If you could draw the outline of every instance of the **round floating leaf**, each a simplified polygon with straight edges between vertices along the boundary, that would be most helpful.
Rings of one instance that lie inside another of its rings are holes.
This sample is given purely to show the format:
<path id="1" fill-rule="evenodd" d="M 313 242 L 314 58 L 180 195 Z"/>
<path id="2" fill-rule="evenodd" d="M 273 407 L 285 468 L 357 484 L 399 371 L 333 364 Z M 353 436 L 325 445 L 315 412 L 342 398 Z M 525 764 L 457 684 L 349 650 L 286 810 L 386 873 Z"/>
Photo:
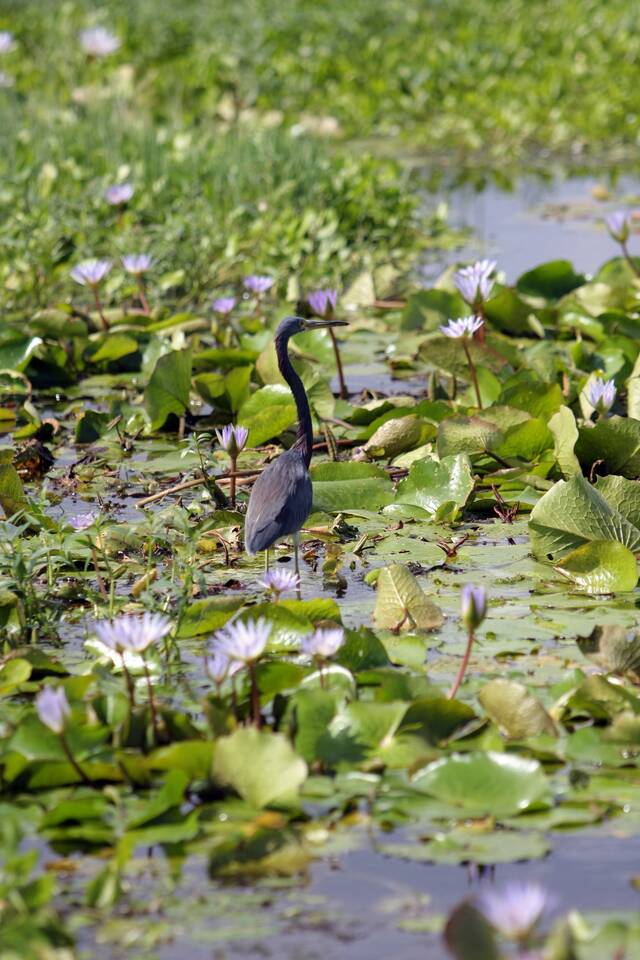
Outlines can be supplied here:
<path id="1" fill-rule="evenodd" d="M 593 541 L 577 548 L 564 556 L 561 563 L 554 568 L 573 582 L 581 589 L 588 593 L 599 594 L 630 591 L 634 589 L 638 581 L 637 563 L 634 554 L 623 544 L 610 541 Z"/>
<path id="2" fill-rule="evenodd" d="M 554 437 L 554 452 L 558 466 L 564 477 L 569 478 L 581 472 L 579 462 L 575 454 L 574 450 L 578 437 L 578 430 L 574 414 L 568 407 L 563 406 L 548 420 L 548 427 Z"/>
<path id="3" fill-rule="evenodd" d="M 503 439 L 502 431 L 493 423 L 478 416 L 467 417 L 457 416 L 443 421 L 439 424 L 437 443 L 438 454 L 442 460 L 450 455 L 463 454 L 477 454 L 497 447 Z"/>
<path id="4" fill-rule="evenodd" d="M 432 630 L 443 624 L 443 616 L 439 608 L 425 594 L 414 576 L 407 567 L 398 564 L 394 564 L 381 570 L 377 583 L 377 594 L 374 615 L 374 620 L 377 626 L 396 631 L 402 629 Z"/>
<path id="5" fill-rule="evenodd" d="M 445 457 L 440 461 L 433 459 L 426 459 L 415 462 L 410 468 L 408 476 L 398 486 L 396 502 L 418 506 L 433 515 L 444 503 L 452 502 L 461 508 L 465 506 L 474 488 L 474 480 L 468 455 L 461 454 L 456 456 Z"/>
<path id="6" fill-rule="evenodd" d="M 418 445 L 422 439 L 422 422 L 414 415 L 409 415 L 387 420 L 371 436 L 364 447 L 370 457 L 385 458 L 392 458 Z"/>
<path id="7" fill-rule="evenodd" d="M 624 515 L 609 503 L 583 476 L 576 476 L 568 481 L 559 481 L 538 501 L 531 514 L 529 527 L 533 552 L 540 559 L 557 560 L 586 543 L 601 540 L 618 541 L 633 551 L 640 551 L 640 530 L 627 519 L 626 506 Z M 640 498 L 640 489 L 634 495 Z"/>
<path id="8" fill-rule="evenodd" d="M 413 784 L 416 788 L 441 801 L 451 805 L 452 811 L 461 817 L 510 816 L 522 811 L 548 798 L 549 788 L 540 764 L 536 761 L 509 754 L 493 752 L 456 754 L 431 763 L 414 777 Z"/>
<path id="9" fill-rule="evenodd" d="M 576 273 L 570 261 L 564 260 L 555 260 L 543 264 L 521 275 L 518 280 L 516 286 L 519 292 L 532 297 L 539 297 L 549 300 L 556 300 L 585 283 L 585 276 Z"/>
<path id="10" fill-rule="evenodd" d="M 499 678 L 488 682 L 479 693 L 480 702 L 493 722 L 510 738 L 519 739 L 545 733 L 556 734 L 555 725 L 540 702 L 521 683 Z"/>
<path id="11" fill-rule="evenodd" d="M 191 348 L 185 350 L 173 351 L 160 357 L 157 362 L 145 391 L 145 405 L 151 421 L 151 428 L 155 430 L 163 426 L 170 415 L 183 416 L 189 407 L 192 364 Z"/>
<path id="12" fill-rule="evenodd" d="M 451 914 L 447 921 L 444 932 L 444 940 L 451 955 L 457 960 L 498 960 L 501 956 L 493 929 L 479 911 L 469 901 L 463 901 Z"/>
<path id="13" fill-rule="evenodd" d="M 296 422 L 296 409 L 289 388 L 279 384 L 272 384 L 263 387 L 255 392 L 240 409 L 237 421 L 249 429 L 247 445 L 251 448 L 277 436 Z"/>
<path id="14" fill-rule="evenodd" d="M 216 741 L 212 767 L 213 777 L 221 783 L 232 786 L 251 806 L 263 807 L 273 804 L 289 806 L 296 802 L 298 792 L 307 775 L 307 768 L 303 759 L 298 756 L 285 736 L 251 728 L 244 728 Z"/>
<path id="15" fill-rule="evenodd" d="M 629 418 L 614 416 L 598 420 L 595 425 L 581 427 L 576 445 L 576 454 L 585 468 L 589 468 L 597 460 L 603 460 L 609 473 L 618 474 L 634 480 L 640 476 L 640 421 Z"/>
<path id="16" fill-rule="evenodd" d="M 373 464 L 354 462 L 333 462 L 316 465 L 311 472 L 313 484 L 313 510 L 318 511 L 335 512 L 353 509 L 365 509 L 374 511 L 391 502 L 393 498 L 391 483 L 385 472 Z"/>
<path id="17" fill-rule="evenodd" d="M 605 671 L 623 674 L 629 672 L 640 674 L 640 634 L 634 632 L 628 633 L 623 626 L 613 625 L 596 626 L 588 637 L 577 637 L 577 643 L 581 652 Z"/>

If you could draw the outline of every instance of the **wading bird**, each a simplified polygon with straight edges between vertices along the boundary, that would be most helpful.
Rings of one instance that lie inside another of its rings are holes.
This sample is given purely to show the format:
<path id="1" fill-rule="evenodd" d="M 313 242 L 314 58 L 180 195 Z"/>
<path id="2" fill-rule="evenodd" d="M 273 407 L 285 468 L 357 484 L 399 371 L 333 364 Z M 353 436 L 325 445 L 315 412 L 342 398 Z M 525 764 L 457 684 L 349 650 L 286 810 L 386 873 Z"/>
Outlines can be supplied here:
<path id="1" fill-rule="evenodd" d="M 346 325 L 345 321 L 331 319 L 309 320 L 299 317 L 286 317 L 278 326 L 275 337 L 275 345 L 279 369 L 290 388 L 297 408 L 298 428 L 295 444 L 275 461 L 266 467 L 255 482 L 251 493 L 245 521 L 245 546 L 250 555 L 265 550 L 268 570 L 268 549 L 279 540 L 292 535 L 295 553 L 295 569 L 299 574 L 299 531 L 310 513 L 312 504 L 312 485 L 308 470 L 312 452 L 312 422 L 308 400 L 301 380 L 292 365 L 288 352 L 288 340 L 295 334 L 317 328 Z"/>

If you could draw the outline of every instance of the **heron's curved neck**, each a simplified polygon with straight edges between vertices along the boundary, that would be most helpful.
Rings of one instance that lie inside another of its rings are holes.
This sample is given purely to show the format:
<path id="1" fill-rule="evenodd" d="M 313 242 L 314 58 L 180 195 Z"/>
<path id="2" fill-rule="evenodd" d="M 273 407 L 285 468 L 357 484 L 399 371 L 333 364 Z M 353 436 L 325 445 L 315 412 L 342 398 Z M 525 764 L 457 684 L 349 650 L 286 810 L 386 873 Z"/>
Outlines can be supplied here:
<path id="1" fill-rule="evenodd" d="M 301 380 L 292 365 L 288 351 L 288 336 L 278 336 L 275 341 L 275 345 L 279 368 L 282 375 L 289 386 L 293 395 L 297 410 L 298 422 L 298 428 L 296 440 L 296 446 L 302 451 L 307 467 L 310 463 L 313 437 L 311 415 L 308 400 Z"/>

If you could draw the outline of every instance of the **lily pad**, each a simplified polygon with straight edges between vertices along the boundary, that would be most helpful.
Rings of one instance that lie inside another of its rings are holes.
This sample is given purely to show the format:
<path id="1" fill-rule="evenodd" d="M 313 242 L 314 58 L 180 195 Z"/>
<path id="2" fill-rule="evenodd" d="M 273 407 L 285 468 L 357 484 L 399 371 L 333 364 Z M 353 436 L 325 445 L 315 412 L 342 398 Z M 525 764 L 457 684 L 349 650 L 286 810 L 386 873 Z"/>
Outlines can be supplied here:
<path id="1" fill-rule="evenodd" d="M 555 734 L 556 728 L 551 718 L 537 698 L 521 683 L 507 679 L 497 678 L 486 684 L 479 693 L 480 702 L 493 722 L 510 738 L 520 739 L 545 733 Z"/>
<path id="2" fill-rule="evenodd" d="M 610 541 L 595 540 L 584 544 L 564 556 L 561 563 L 556 565 L 555 569 L 587 593 L 600 594 L 629 591 L 634 589 L 638 581 L 638 575 L 636 559 L 633 553 L 621 543 Z"/>
<path id="3" fill-rule="evenodd" d="M 426 596 L 413 574 L 404 565 L 394 564 L 381 570 L 377 583 L 377 594 L 374 615 L 374 620 L 377 626 L 395 631 L 404 630 L 430 631 L 442 625 L 444 618 L 438 606 Z"/>
<path id="4" fill-rule="evenodd" d="M 426 459 L 415 462 L 410 468 L 408 476 L 398 486 L 395 502 L 410 504 L 421 507 L 430 514 L 435 514 L 442 505 L 451 502 L 461 509 L 465 506 L 474 488 L 475 483 L 468 455 L 460 454 L 456 456 L 445 457 L 441 460 Z"/>
<path id="5" fill-rule="evenodd" d="M 218 739 L 216 743 L 212 766 L 212 774 L 218 782 L 232 786 L 244 800 L 256 807 L 264 807 L 274 804 L 278 806 L 290 806 L 296 803 L 299 790 L 307 775 L 307 767 L 304 761 L 294 750 L 285 736 L 251 728 L 237 729 L 232 735 Z"/>

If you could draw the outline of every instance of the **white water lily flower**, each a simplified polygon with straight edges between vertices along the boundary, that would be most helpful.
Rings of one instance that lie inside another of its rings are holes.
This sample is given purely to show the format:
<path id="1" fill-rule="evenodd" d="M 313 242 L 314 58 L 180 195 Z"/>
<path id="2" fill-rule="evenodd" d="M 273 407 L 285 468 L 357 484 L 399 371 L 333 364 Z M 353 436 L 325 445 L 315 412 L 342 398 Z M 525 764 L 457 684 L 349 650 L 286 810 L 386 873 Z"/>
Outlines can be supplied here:
<path id="1" fill-rule="evenodd" d="M 261 580 L 259 580 L 259 584 L 278 597 L 285 592 L 292 592 L 298 589 L 300 583 L 300 579 L 299 575 L 292 571 L 284 569 L 275 569 L 267 572 Z"/>
<path id="2" fill-rule="evenodd" d="M 344 630 L 341 628 L 319 628 L 314 633 L 307 636 L 302 639 L 300 645 L 301 652 L 311 657 L 315 657 L 323 659 L 327 659 L 335 655 L 344 642 Z"/>
<path id="3" fill-rule="evenodd" d="M 248 428 L 242 426 L 229 424 L 224 426 L 221 430 L 216 429 L 216 435 L 221 446 L 224 450 L 233 456 L 238 456 L 246 444 L 249 432 Z"/>
<path id="4" fill-rule="evenodd" d="M 152 267 L 154 261 L 150 255 L 144 254 L 135 254 L 133 255 L 126 255 L 121 258 L 124 267 L 126 271 L 135 276 L 140 276 Z"/>
<path id="5" fill-rule="evenodd" d="M 540 921 L 545 910 L 553 903 L 547 892 L 538 884 L 513 882 L 501 890 L 484 890 L 476 900 L 476 905 L 491 925 L 506 937 L 515 940 L 524 940 Z"/>
<path id="6" fill-rule="evenodd" d="M 94 524 L 100 515 L 98 511 L 89 511 L 89 512 L 78 514 L 67 518 L 67 522 L 77 531 L 84 531 Z"/>
<path id="7" fill-rule="evenodd" d="M 70 275 L 76 282 L 84 286 L 97 287 L 107 275 L 111 269 L 112 263 L 108 260 L 91 259 L 82 262 L 71 270 Z"/>
<path id="8" fill-rule="evenodd" d="M 592 407 L 600 414 L 604 414 L 608 412 L 614 403 L 616 396 L 616 389 L 614 380 L 612 379 L 606 381 L 599 377 L 591 381 L 587 389 L 587 398 Z"/>
<path id="9" fill-rule="evenodd" d="M 619 243 L 625 243 L 629 236 L 629 213 L 626 211 L 615 211 L 608 215 L 605 220 L 609 233 L 614 240 Z"/>
<path id="10" fill-rule="evenodd" d="M 92 28 L 88 28 L 80 32 L 79 37 L 80 43 L 87 56 L 97 58 L 105 57 L 117 51 L 121 47 L 121 42 L 117 36 L 109 30 L 103 27 L 100 26 Z"/>
<path id="11" fill-rule="evenodd" d="M 458 319 L 449 319 L 447 325 L 441 325 L 440 330 L 445 336 L 456 339 L 467 337 L 472 335 L 483 326 L 484 320 L 480 317 L 471 315 L 466 317 Z"/>
<path id="12" fill-rule="evenodd" d="M 15 50 L 17 46 L 13 35 L 10 31 L 0 30 L 0 55 L 9 53 Z"/>
<path id="13" fill-rule="evenodd" d="M 216 684 L 220 684 L 227 678 L 232 676 L 242 668 L 242 664 L 237 661 L 231 661 L 226 653 L 221 649 L 216 649 L 211 656 L 206 657 L 205 662 L 205 668 L 209 676 Z"/>
<path id="14" fill-rule="evenodd" d="M 60 734 L 64 731 L 66 720 L 70 714 L 70 707 L 64 690 L 61 686 L 56 689 L 46 686 L 37 696 L 35 700 L 36 711 L 42 723 L 55 733 Z"/>
<path id="15" fill-rule="evenodd" d="M 171 623 L 164 615 L 145 612 L 142 617 L 131 615 L 123 615 L 111 621 L 105 621 L 95 624 L 93 632 L 103 646 L 110 650 L 120 654 L 127 653 L 142 653 L 169 633 L 172 627 Z"/>
<path id="16" fill-rule="evenodd" d="M 243 664 L 251 663 L 259 658 L 265 650 L 272 629 L 271 625 L 263 618 L 244 622 L 238 621 L 224 628 L 215 635 L 216 651 L 224 653 L 231 661 L 236 661 Z"/>
<path id="17" fill-rule="evenodd" d="M 494 282 L 490 277 L 497 265 L 496 261 L 485 259 L 477 262 L 456 272 L 453 277 L 454 283 L 464 300 L 472 306 L 485 301 L 490 297 Z"/>
<path id="18" fill-rule="evenodd" d="M 134 193 L 134 186 L 130 183 L 127 182 L 119 184 L 115 184 L 107 188 L 104 195 L 107 202 L 113 206 L 122 206 L 127 203 L 132 197 Z"/>

